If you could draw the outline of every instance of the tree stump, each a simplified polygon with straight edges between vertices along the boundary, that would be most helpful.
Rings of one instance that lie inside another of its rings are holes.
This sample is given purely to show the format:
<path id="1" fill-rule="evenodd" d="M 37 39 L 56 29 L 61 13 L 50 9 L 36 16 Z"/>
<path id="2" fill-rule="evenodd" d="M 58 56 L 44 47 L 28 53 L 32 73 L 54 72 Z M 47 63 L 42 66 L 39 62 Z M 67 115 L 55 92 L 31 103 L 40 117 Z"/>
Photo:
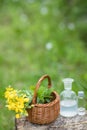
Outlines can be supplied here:
<path id="1" fill-rule="evenodd" d="M 23 117 L 19 119 L 15 119 L 15 126 L 16 130 L 87 130 L 87 111 L 86 114 L 84 116 L 80 116 L 78 115 L 74 117 L 66 118 L 61 116 L 57 116 L 59 117 L 53 122 L 49 124 L 45 125 L 39 125 L 31 123 L 30 123 L 26 117 Z"/>

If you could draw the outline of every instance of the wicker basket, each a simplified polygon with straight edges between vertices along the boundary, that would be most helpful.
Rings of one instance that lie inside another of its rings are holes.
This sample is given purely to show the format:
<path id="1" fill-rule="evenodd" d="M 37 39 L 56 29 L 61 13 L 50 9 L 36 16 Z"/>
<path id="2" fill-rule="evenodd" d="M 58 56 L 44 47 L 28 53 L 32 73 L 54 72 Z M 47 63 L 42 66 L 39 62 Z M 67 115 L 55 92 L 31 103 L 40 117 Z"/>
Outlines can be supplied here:
<path id="1" fill-rule="evenodd" d="M 59 102 L 60 104 L 59 96 L 54 90 L 53 93 L 52 93 L 54 97 L 54 100 L 52 102 L 44 104 L 38 104 L 36 103 L 37 93 L 38 90 L 42 81 L 46 78 L 48 79 L 48 88 L 52 87 L 51 86 L 51 80 L 49 76 L 47 75 L 45 75 L 41 77 L 37 83 L 36 86 L 34 93 L 33 100 L 32 99 L 32 104 L 34 104 L 34 107 L 30 109 L 27 109 L 28 114 L 28 118 L 30 122 L 38 124 L 47 124 L 52 122 L 58 117 L 60 109 L 60 105 Z"/>

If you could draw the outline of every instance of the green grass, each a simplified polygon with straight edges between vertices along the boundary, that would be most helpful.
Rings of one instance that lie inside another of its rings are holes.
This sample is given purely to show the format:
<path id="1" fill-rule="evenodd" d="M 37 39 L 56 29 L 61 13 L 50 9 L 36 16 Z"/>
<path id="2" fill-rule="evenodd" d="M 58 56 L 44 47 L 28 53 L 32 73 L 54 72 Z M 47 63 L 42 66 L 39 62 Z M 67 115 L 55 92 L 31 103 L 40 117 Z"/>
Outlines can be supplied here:
<path id="1" fill-rule="evenodd" d="M 52 82 L 52 86 L 56 89 L 59 94 L 63 90 L 63 86 L 62 79 L 66 77 L 70 77 L 74 78 L 75 82 L 73 84 L 73 89 L 76 93 L 80 90 L 84 90 L 87 99 L 87 71 L 86 73 L 87 67 L 87 53 L 86 43 L 80 38 L 81 32 L 78 31 L 83 26 L 81 22 L 77 19 L 75 19 L 74 14 L 69 18 L 67 23 L 63 12 L 61 12 L 61 6 L 63 6 L 60 1 L 58 2 L 55 0 L 54 2 L 50 1 L 44 1 L 44 2 L 37 0 L 33 2 L 28 3 L 23 1 L 17 1 L 13 2 L 8 0 L 7 3 L 1 1 L 0 16 L 0 71 L 0 130 L 14 130 L 14 113 L 10 112 L 5 108 L 5 104 L 4 93 L 6 87 L 10 84 L 14 87 L 22 89 L 23 88 L 27 88 L 31 85 L 36 85 L 37 81 L 42 75 L 47 74 L 51 76 Z M 47 45 L 49 45 L 53 48 L 47 48 Z M 43 10 L 46 10 L 45 14 L 44 15 Z M 71 17 L 71 21 L 69 21 Z M 67 17 L 68 19 L 68 14 Z"/>

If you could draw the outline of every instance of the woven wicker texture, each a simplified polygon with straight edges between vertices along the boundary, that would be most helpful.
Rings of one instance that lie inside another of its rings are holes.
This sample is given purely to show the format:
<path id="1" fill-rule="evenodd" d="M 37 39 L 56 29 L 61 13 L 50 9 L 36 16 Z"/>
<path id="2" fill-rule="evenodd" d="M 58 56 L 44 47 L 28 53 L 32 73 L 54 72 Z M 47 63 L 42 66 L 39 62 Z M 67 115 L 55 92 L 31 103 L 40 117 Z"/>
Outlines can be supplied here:
<path id="1" fill-rule="evenodd" d="M 27 109 L 28 114 L 28 118 L 30 122 L 38 124 L 47 124 L 52 122 L 58 117 L 60 110 L 60 103 L 59 96 L 54 90 L 52 94 L 53 94 L 54 100 L 52 102 L 44 104 L 37 104 L 36 101 L 37 96 L 37 92 L 40 86 L 42 81 L 46 78 L 48 79 L 48 87 L 50 90 L 51 84 L 51 80 L 49 76 L 47 75 L 45 75 L 41 77 L 37 83 L 36 86 L 34 93 L 34 98 L 33 96 L 32 104 L 34 104 L 34 107 L 30 109 Z"/>

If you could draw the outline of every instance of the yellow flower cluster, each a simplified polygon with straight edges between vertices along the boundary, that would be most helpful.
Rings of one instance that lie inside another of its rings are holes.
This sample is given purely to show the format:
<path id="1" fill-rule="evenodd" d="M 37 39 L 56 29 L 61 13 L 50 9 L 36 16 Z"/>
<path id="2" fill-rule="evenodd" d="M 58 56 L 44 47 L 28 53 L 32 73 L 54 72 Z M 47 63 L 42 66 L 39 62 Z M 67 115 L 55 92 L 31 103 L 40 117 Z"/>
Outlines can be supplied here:
<path id="1" fill-rule="evenodd" d="M 19 94 L 19 91 L 14 89 L 10 86 L 8 88 L 7 87 L 5 92 L 6 104 L 7 104 L 6 107 L 10 110 L 11 110 L 15 111 L 16 115 L 16 118 L 19 118 L 21 114 L 25 113 L 25 104 L 29 102 L 29 98 L 27 98 L 26 94 L 21 94 L 23 95 Z"/>

